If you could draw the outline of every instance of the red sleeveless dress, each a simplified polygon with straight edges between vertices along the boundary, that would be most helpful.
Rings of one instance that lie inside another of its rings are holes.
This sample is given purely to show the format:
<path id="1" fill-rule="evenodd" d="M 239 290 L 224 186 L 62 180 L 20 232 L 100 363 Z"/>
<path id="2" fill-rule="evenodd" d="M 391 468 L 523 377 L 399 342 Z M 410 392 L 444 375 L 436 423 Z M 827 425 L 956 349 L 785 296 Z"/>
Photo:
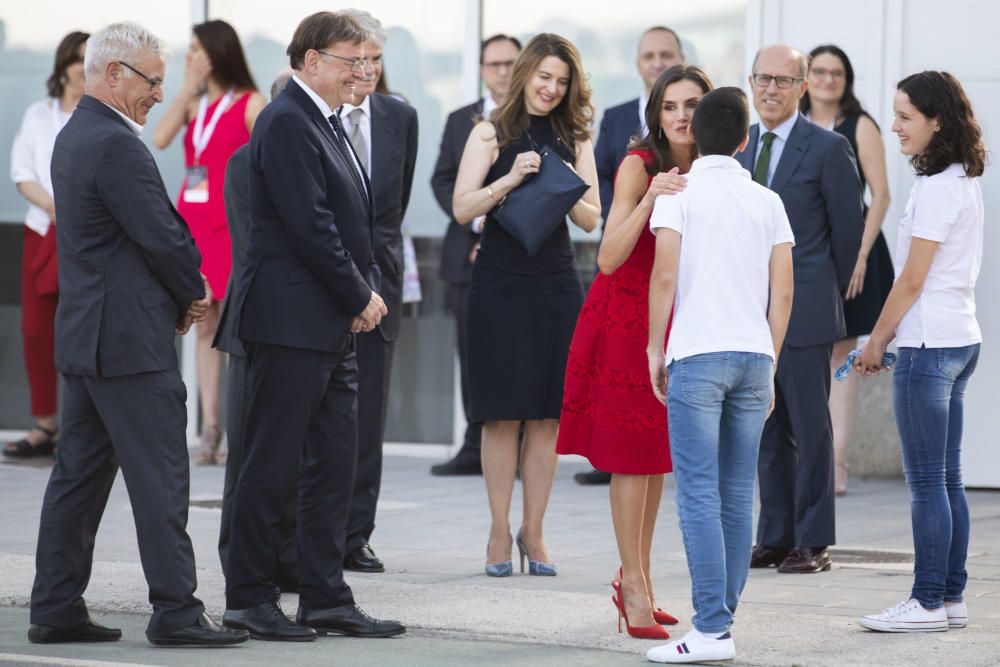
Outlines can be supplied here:
<path id="1" fill-rule="evenodd" d="M 216 301 L 224 298 L 232 266 L 231 242 L 226 219 L 223 190 L 227 162 L 236 149 L 248 142 L 250 135 L 246 127 L 245 112 L 251 93 L 246 92 L 232 104 L 221 116 L 199 161 L 207 169 L 208 185 L 208 200 L 203 203 L 185 202 L 183 194 L 188 182 L 185 177 L 178 200 L 177 209 L 187 223 L 202 257 L 201 272 L 207 277 Z M 193 135 L 195 122 L 190 121 L 184 137 L 185 167 L 194 165 Z M 211 119 L 217 105 L 225 96 L 221 97 L 206 108 L 206 123 Z"/>
<path id="2" fill-rule="evenodd" d="M 624 263 L 610 275 L 598 274 L 589 291 L 579 317 L 569 351 L 557 445 L 558 454 L 578 454 L 586 457 L 596 469 L 609 473 L 632 474 L 662 474 L 672 471 L 669 447 L 666 409 L 654 396 L 650 383 L 646 350 L 648 335 L 648 292 L 655 251 L 655 236 L 646 230 L 641 233 L 632 252 Z M 648 151 L 629 151 L 648 163 L 653 157 Z"/>

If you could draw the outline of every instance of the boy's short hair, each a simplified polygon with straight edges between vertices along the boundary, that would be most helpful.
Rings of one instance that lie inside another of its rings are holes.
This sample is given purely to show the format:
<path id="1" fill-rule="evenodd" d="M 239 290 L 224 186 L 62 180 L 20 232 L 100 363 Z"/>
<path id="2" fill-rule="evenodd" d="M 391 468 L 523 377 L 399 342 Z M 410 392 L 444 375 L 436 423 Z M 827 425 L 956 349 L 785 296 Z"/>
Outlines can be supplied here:
<path id="1" fill-rule="evenodd" d="M 691 131 L 700 155 L 734 155 L 742 142 L 747 135 L 750 117 L 747 96 L 741 89 L 734 87 L 720 87 L 706 94 L 698 103 L 692 119 Z"/>

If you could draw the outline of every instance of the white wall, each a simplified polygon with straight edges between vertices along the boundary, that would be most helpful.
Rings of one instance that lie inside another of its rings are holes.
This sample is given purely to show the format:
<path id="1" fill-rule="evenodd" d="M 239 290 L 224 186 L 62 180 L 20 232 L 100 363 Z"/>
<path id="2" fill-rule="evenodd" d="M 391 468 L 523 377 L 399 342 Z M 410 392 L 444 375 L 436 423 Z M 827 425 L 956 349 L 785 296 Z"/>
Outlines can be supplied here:
<path id="1" fill-rule="evenodd" d="M 996 137 L 1000 129 L 1000 75 L 996 66 L 1000 58 L 1000 43 L 995 30 L 1000 23 L 1000 3 L 984 0 L 955 0 L 945 6 L 934 0 L 843 0 L 833 3 L 810 0 L 750 0 L 747 19 L 747 68 L 759 46 L 781 42 L 808 51 L 820 43 L 835 43 L 849 54 L 856 73 L 855 90 L 860 100 L 881 126 L 885 140 L 892 203 L 883 228 L 891 250 L 895 247 L 896 225 L 914 179 L 910 167 L 899 153 L 897 140 L 888 130 L 892 121 L 891 105 L 896 82 L 908 74 L 927 69 L 948 70 L 959 78 L 969 95 L 977 117 L 983 127 L 988 151 L 995 155 Z M 996 403 L 992 382 L 1000 373 L 1000 304 L 992 293 L 1000 281 L 1000 230 L 996 227 L 1000 211 L 1000 168 L 988 167 L 981 183 L 986 207 L 986 222 L 984 264 L 977 288 L 978 315 L 985 336 L 978 368 L 970 383 L 965 401 L 964 474 L 967 486 L 1000 487 L 1000 449 L 992 412 Z M 891 405 L 885 405 L 886 419 L 892 419 Z"/>

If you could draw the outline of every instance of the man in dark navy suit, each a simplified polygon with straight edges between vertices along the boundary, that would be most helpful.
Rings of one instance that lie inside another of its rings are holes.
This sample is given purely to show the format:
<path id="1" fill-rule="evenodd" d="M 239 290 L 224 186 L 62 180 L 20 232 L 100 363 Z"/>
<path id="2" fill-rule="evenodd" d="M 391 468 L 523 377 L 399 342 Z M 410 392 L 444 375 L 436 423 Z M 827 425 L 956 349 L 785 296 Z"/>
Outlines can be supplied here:
<path id="1" fill-rule="evenodd" d="M 247 632 L 223 629 L 210 619 L 194 593 L 197 583 L 192 545 L 186 530 L 189 495 L 189 459 L 186 440 L 185 390 L 178 368 L 174 333 L 184 333 L 207 312 L 212 295 L 199 271 L 201 258 L 186 224 L 171 203 L 152 155 L 140 137 L 151 107 L 163 101 L 164 42 L 136 24 L 120 23 L 105 27 L 89 39 L 85 55 L 86 93 L 54 145 L 52 168 L 57 224 L 60 299 L 56 315 L 56 364 L 64 379 L 64 402 L 59 449 L 43 501 L 36 552 L 36 574 L 31 596 L 29 640 L 38 643 L 114 641 L 121 637 L 120 630 L 103 627 L 91 620 L 83 596 L 90 579 L 96 534 L 119 466 L 127 488 L 153 614 L 145 632 L 150 642 L 159 645 L 224 645 L 247 641 Z"/>
<path id="2" fill-rule="evenodd" d="M 246 143 L 234 152 L 227 163 L 224 186 L 224 196 L 227 224 L 231 239 L 232 268 L 222 313 L 213 346 L 228 354 L 227 372 L 226 421 L 228 452 L 225 467 L 225 476 L 218 547 L 223 573 L 227 572 L 233 500 L 244 451 L 246 412 L 249 402 L 250 389 L 245 348 L 235 328 L 236 318 L 232 313 L 231 305 L 238 300 L 238 283 L 244 268 L 250 221 L 248 184 L 250 145 Z M 297 591 L 295 518 L 297 498 L 293 492 L 286 500 L 281 523 L 282 527 L 278 550 L 278 569 L 275 577 L 278 588 L 283 591 Z M 282 92 L 293 74 L 291 67 L 285 67 L 272 84 L 270 94 L 272 100 Z"/>
<path id="3" fill-rule="evenodd" d="M 301 21 L 287 50 L 294 73 L 284 92 L 261 112 L 250 138 L 250 228 L 246 260 L 234 307 L 239 335 L 246 345 L 251 385 L 244 455 L 233 504 L 224 623 L 247 630 L 256 638 L 286 641 L 311 641 L 319 631 L 365 637 L 388 637 L 406 632 L 401 623 L 374 619 L 358 608 L 343 575 L 346 533 L 357 459 L 357 370 L 354 333 L 374 330 L 388 311 L 378 291 L 380 278 L 372 247 L 373 196 L 365 174 L 334 110 L 352 99 L 356 84 L 365 78 L 368 67 L 364 46 L 369 36 L 356 19 L 340 13 L 318 12 Z M 300 604 L 294 624 L 283 614 L 275 598 L 275 575 L 284 501 L 298 487 L 297 535 Z"/>
<path id="4" fill-rule="evenodd" d="M 628 146 L 633 137 L 643 137 L 647 132 L 644 118 L 646 102 L 656 79 L 671 66 L 684 64 L 685 58 L 681 42 L 675 31 L 664 26 L 655 26 L 645 31 L 639 41 L 636 66 L 644 86 L 642 96 L 605 110 L 601 123 L 595 148 L 595 155 L 599 182 L 602 216 L 606 220 L 611 207 L 614 191 L 614 178 L 619 165 L 626 155 Z M 611 474 L 596 470 L 577 474 L 573 477 L 579 484 L 610 484 Z"/>
<path id="5" fill-rule="evenodd" d="M 481 218 L 468 225 L 458 224 L 452 213 L 452 197 L 459 166 L 466 142 L 476 122 L 489 116 L 506 98 L 514 65 L 522 46 L 517 39 L 498 33 L 484 40 L 481 46 L 480 75 L 488 94 L 476 102 L 458 109 L 448 116 L 431 182 L 435 198 L 450 220 L 444 241 L 439 275 L 448 285 L 448 303 L 456 322 L 463 408 L 467 421 L 469 412 L 469 385 L 467 355 L 467 303 L 473 263 L 483 222 Z M 432 466 L 431 471 L 433 475 L 481 475 L 480 450 L 482 424 L 468 423 L 460 451 L 450 461 Z"/>
<path id="6" fill-rule="evenodd" d="M 375 92 L 383 67 L 382 56 L 387 35 L 380 22 L 366 11 L 351 9 L 343 11 L 357 19 L 371 36 L 364 49 L 373 70 L 367 80 L 357 83 L 353 102 L 342 105 L 339 115 L 348 137 L 371 183 L 375 213 L 373 232 L 375 258 L 381 273 L 381 294 L 389 311 L 374 331 L 357 335 L 358 391 L 358 463 L 347 533 L 345 568 L 365 572 L 384 572 L 384 565 L 368 544 L 373 532 L 382 471 L 382 449 L 394 346 L 400 330 L 403 278 L 402 224 L 410 196 L 417 153 L 418 123 L 415 109 L 397 98 Z"/>
<path id="7" fill-rule="evenodd" d="M 751 567 L 777 565 L 780 573 L 813 573 L 829 569 L 831 561 L 827 547 L 835 543 L 834 478 L 831 422 L 828 407 L 830 384 L 830 357 L 833 343 L 846 336 L 841 296 L 848 286 L 863 235 L 862 189 L 852 148 L 842 135 L 815 126 L 799 113 L 798 104 L 807 87 L 808 56 L 785 45 L 762 49 L 754 60 L 750 82 L 760 123 L 751 126 L 747 148 L 736 156 L 757 182 L 775 191 L 782 199 L 797 242 L 793 250 L 794 298 L 790 321 L 775 374 L 775 408 L 765 424 L 758 464 L 761 510 Z"/>

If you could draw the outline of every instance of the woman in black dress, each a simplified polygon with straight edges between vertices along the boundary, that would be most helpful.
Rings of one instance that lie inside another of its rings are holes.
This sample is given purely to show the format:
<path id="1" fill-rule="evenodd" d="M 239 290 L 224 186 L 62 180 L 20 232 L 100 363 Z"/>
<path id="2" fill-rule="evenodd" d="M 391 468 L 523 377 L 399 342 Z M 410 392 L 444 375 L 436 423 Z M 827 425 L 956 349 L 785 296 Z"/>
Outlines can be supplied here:
<path id="1" fill-rule="evenodd" d="M 833 346 L 830 368 L 835 369 L 844 363 L 848 353 L 857 347 L 858 337 L 870 334 L 892 286 L 894 273 L 891 257 L 881 227 L 890 202 L 884 145 L 877 124 L 864 110 L 853 92 L 854 72 L 846 53 L 835 45 L 821 45 L 811 51 L 807 93 L 800 101 L 801 111 L 815 124 L 841 134 L 847 138 L 855 153 L 862 185 L 870 191 L 870 204 L 865 207 L 865 227 L 858 259 L 847 290 L 844 295 L 844 308 L 847 336 Z M 843 382 L 832 382 L 830 394 L 830 410 L 833 427 L 835 467 L 835 491 L 837 495 L 846 495 L 848 474 L 847 452 L 857 407 L 858 387 L 856 374 L 852 374 Z"/>
<path id="2" fill-rule="evenodd" d="M 520 422 L 526 423 L 521 475 L 524 490 L 523 517 L 517 540 L 523 570 L 525 557 L 529 560 L 529 574 L 555 575 L 545 547 L 542 526 L 557 462 L 555 447 L 569 344 L 584 295 L 565 221 L 532 257 L 491 215 L 491 211 L 530 174 L 539 171 L 539 149 L 549 145 L 591 186 L 568 214 L 572 222 L 589 233 L 598 225 L 600 209 L 595 162 L 589 131 L 593 117 L 590 92 L 576 47 L 556 34 L 541 34 L 532 39 L 515 63 L 508 100 L 474 128 L 467 142 L 456 181 L 453 204 L 455 219 L 463 225 L 484 214 L 486 222 L 470 285 L 468 315 L 471 421 L 484 422 L 481 455 L 492 519 L 485 572 L 492 576 L 509 576 L 512 572 L 509 512 L 518 459 Z"/>

